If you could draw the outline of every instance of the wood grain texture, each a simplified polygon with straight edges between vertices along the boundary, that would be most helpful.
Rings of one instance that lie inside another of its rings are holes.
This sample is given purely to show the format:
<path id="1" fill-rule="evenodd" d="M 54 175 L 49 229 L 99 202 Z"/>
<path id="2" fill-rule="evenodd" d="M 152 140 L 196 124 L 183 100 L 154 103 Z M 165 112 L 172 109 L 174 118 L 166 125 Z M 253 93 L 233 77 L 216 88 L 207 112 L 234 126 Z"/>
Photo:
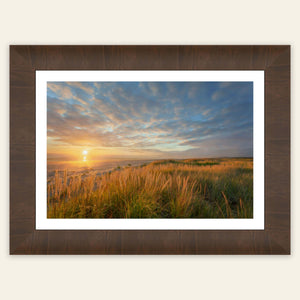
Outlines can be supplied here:
<path id="1" fill-rule="evenodd" d="M 290 46 L 285 46 L 10 46 L 10 254 L 17 254 L 290 254 Z M 178 230 L 166 231 L 143 230 L 120 231 L 98 230 L 71 231 L 35 230 L 35 70 L 265 70 L 265 230 L 254 231 L 248 230 L 207 231 L 203 230 L 183 231 Z"/>

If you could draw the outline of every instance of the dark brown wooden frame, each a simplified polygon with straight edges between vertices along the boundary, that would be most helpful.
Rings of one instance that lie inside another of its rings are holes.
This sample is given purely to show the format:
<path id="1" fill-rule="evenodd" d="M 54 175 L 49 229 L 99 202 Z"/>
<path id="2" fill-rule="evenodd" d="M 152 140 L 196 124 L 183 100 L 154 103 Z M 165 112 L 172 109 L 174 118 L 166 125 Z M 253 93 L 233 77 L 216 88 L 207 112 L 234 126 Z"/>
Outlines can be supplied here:
<path id="1" fill-rule="evenodd" d="M 10 46 L 10 254 L 16 254 L 290 254 L 290 46 L 23 46 Z M 106 230 L 35 230 L 35 70 L 265 70 L 265 230 L 228 230 L 224 231 L 208 230 L 171 231 L 139 230 L 114 231 Z"/>

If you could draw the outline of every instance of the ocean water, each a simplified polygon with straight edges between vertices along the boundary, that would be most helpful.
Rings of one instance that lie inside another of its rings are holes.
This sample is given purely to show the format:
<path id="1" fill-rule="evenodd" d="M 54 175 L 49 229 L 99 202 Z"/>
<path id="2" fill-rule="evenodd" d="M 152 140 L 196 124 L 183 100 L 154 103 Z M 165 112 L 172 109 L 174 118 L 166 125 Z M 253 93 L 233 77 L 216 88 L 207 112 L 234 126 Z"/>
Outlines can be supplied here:
<path id="1" fill-rule="evenodd" d="M 153 160 L 105 160 L 101 161 L 65 161 L 61 162 L 57 161 L 47 161 L 47 173 L 48 179 L 54 176 L 56 169 L 59 173 L 63 173 L 66 169 L 69 175 L 77 174 L 86 175 L 92 172 L 98 175 L 115 170 L 119 167 L 122 168 L 122 167 L 131 166 L 133 167 L 138 166 L 152 162 Z"/>

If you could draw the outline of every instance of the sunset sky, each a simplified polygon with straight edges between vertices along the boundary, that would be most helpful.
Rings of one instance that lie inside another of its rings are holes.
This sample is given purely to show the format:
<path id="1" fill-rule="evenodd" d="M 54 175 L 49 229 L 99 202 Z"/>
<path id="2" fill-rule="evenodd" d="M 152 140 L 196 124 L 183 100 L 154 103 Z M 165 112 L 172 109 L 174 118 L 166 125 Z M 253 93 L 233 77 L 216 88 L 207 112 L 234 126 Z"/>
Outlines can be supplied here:
<path id="1" fill-rule="evenodd" d="M 47 122 L 48 160 L 82 160 L 83 150 L 89 160 L 100 160 L 112 158 L 150 159 L 155 158 L 189 158 L 237 156 L 253 156 L 253 82 L 48 82 L 47 99 Z"/>

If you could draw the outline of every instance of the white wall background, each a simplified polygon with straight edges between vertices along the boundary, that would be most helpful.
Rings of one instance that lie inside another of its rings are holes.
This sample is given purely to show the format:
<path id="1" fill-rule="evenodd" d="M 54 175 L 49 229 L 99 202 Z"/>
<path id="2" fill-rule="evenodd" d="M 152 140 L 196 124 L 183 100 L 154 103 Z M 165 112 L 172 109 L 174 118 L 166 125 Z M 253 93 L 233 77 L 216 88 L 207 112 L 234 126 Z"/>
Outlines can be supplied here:
<path id="1" fill-rule="evenodd" d="M 192 1 L 162 0 L 142 1 L 135 0 L 99 1 L 54 0 L 50 1 L 32 0 L 2 0 L 0 4 L 0 135 L 0 164 L 1 168 L 0 189 L 0 298 L 5 299 L 102 299 L 251 299 L 300 299 L 299 280 L 300 271 L 299 236 L 299 202 L 299 183 L 299 157 L 295 156 L 300 147 L 300 139 L 296 132 L 300 125 L 299 111 L 299 89 L 296 84 L 300 70 L 300 35 L 296 28 L 300 25 L 298 0 L 256 0 L 248 1 L 230 0 Z M 130 256 L 9 256 L 9 217 L 9 152 L 9 44 L 292 44 L 292 247 L 292 256 L 285 256 Z"/>

